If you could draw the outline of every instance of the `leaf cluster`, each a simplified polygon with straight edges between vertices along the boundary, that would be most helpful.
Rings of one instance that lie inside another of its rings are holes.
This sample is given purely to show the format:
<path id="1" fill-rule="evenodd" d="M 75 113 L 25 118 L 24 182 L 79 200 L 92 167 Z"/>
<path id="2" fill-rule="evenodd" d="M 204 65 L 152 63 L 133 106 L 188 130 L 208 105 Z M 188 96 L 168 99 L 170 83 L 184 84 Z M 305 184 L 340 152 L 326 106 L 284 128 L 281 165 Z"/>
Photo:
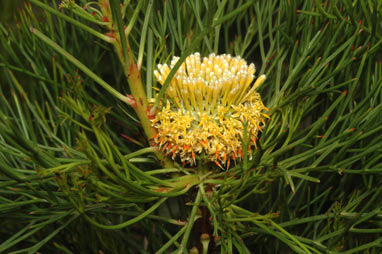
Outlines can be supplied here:
<path id="1" fill-rule="evenodd" d="M 0 213 L 0 253 L 182 253 L 380 253 L 382 249 L 381 198 L 382 64 L 381 60 L 382 30 L 381 1 L 324 1 L 308 0 L 230 1 L 226 0 L 142 1 L 101 0 L 97 3 L 66 0 L 59 7 L 55 1 L 31 0 L 25 2 L 15 14 L 16 23 L 0 23 Z M 204 168 L 199 169 L 165 165 L 145 136 L 144 125 L 125 96 L 135 91 L 126 66 L 128 58 L 135 63 L 147 97 L 154 99 L 153 106 L 158 106 L 168 83 L 176 70 L 172 71 L 163 87 L 159 87 L 153 76 L 156 63 L 166 63 L 174 55 L 181 56 L 176 69 L 188 55 L 196 50 L 205 55 L 210 53 L 240 55 L 257 66 L 257 75 L 266 74 L 268 80 L 258 89 L 271 116 L 259 138 L 256 151 L 252 154 L 244 153 L 243 159 L 227 171 Z M 110 5 L 112 20 L 105 19 L 102 9 L 105 3 Z M 120 46 L 115 46 L 115 38 L 122 38 Z"/>

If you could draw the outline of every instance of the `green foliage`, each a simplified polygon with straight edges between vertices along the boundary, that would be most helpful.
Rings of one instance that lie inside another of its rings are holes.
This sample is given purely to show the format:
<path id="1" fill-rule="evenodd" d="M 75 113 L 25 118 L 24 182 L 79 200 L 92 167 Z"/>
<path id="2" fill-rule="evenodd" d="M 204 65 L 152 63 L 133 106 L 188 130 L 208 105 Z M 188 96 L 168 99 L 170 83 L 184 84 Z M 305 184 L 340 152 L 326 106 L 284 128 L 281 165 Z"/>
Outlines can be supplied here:
<path id="1" fill-rule="evenodd" d="M 230 1 L 226 0 L 110 1 L 112 19 L 106 21 L 101 9 L 106 0 L 100 0 L 100 5 L 84 1 L 64 1 L 60 9 L 55 1 L 31 0 L 26 2 L 13 18 L 18 21 L 0 24 L 0 207 L 0 253 L 156 253 L 186 253 L 197 250 L 204 253 L 382 253 L 382 202 L 381 198 L 382 150 L 382 65 L 381 60 L 382 30 L 381 1 L 320 1 L 306 0 Z M 258 89 L 271 117 L 266 123 L 254 154 L 244 154 L 244 159 L 228 170 L 184 168 L 178 165 L 165 165 L 155 149 L 146 138 L 146 127 L 126 94 L 134 93 L 134 83 L 126 71 L 128 58 L 135 63 L 148 98 L 155 98 L 156 90 L 160 90 L 153 105 L 158 106 L 167 84 L 160 88 L 152 75 L 157 63 L 166 63 L 173 55 L 180 55 L 182 61 L 195 50 L 203 56 L 213 53 L 239 55 L 257 66 L 257 75 L 266 74 L 268 80 Z M 119 49 L 114 37 L 122 38 Z"/>

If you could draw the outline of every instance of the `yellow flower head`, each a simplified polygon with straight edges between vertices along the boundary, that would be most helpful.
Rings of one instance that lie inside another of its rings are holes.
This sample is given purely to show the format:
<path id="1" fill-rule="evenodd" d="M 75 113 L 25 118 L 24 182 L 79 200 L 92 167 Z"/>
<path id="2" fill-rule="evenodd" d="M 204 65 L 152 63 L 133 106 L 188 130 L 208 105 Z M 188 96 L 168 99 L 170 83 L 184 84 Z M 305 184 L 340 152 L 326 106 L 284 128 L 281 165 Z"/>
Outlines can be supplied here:
<path id="1" fill-rule="evenodd" d="M 254 147 L 258 132 L 264 124 L 264 117 L 269 117 L 262 112 L 267 109 L 263 104 L 259 93 L 255 92 L 256 88 L 264 82 L 266 75 L 261 75 L 251 87 L 251 83 L 254 79 L 255 68 L 254 64 L 247 65 L 246 61 L 239 57 L 233 57 L 228 54 L 219 55 L 211 54 L 207 57 L 201 58 L 199 53 L 194 53 L 188 57 L 178 70 L 166 90 L 166 98 L 163 106 L 157 113 L 152 122 L 157 131 L 154 141 L 166 154 L 171 155 L 173 159 L 179 158 L 183 164 L 196 165 L 196 156 L 201 156 L 204 160 L 214 162 L 221 168 L 223 164 L 228 168 L 231 162 L 243 157 L 243 139 L 246 125 L 248 135 L 251 139 L 247 141 L 249 151 Z M 174 57 L 171 62 L 170 66 L 158 64 L 158 69 L 154 73 L 158 81 L 163 85 L 170 71 L 180 58 Z"/>

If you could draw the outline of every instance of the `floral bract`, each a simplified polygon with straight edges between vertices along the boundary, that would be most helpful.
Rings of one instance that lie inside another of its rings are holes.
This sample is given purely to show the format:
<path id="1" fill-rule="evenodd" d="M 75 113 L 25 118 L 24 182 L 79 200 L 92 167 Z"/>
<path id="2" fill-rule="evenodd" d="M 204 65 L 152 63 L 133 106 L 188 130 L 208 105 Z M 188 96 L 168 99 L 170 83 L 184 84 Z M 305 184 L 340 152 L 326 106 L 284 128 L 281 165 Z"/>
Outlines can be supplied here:
<path id="1" fill-rule="evenodd" d="M 214 162 L 220 167 L 224 166 L 228 168 L 230 164 L 243 156 L 243 139 L 246 125 L 248 141 L 248 151 L 254 148 L 258 132 L 264 124 L 264 117 L 269 117 L 262 112 L 267 109 L 263 104 L 259 93 L 255 92 L 256 88 L 264 82 L 266 75 L 261 75 L 251 87 L 254 78 L 255 68 L 254 64 L 247 65 L 246 61 L 239 57 L 233 57 L 229 54 L 219 55 L 211 54 L 207 57 L 201 58 L 199 53 L 194 53 L 188 57 L 178 70 L 166 90 L 163 106 L 157 113 L 152 122 L 157 131 L 154 141 L 166 154 L 171 155 L 173 159 L 179 158 L 183 164 L 195 165 L 197 156 L 201 155 L 204 160 Z M 158 64 L 158 69 L 154 73 L 158 81 L 163 85 L 170 71 L 180 58 L 174 57 L 171 62 L 170 66 Z"/>

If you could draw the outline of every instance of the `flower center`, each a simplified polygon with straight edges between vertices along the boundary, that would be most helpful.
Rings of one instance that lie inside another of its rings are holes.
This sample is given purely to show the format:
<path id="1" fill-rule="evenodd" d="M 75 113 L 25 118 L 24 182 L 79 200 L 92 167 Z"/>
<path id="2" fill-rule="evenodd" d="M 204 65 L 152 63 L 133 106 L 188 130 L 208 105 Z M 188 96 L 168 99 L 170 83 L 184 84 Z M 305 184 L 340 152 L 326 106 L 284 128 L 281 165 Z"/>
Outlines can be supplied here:
<path id="1" fill-rule="evenodd" d="M 261 112 L 266 109 L 262 102 L 259 94 L 254 91 L 265 79 L 264 75 L 260 76 L 251 88 L 251 84 L 254 79 L 255 68 L 253 64 L 247 65 L 246 61 L 239 57 L 233 57 L 227 54 L 221 55 L 212 54 L 202 59 L 199 53 L 195 53 L 186 58 L 170 82 L 165 94 L 167 99 L 163 101 L 163 107 L 157 114 L 153 121 L 153 125 L 158 131 L 155 141 L 161 149 L 175 158 L 179 157 L 183 163 L 196 164 L 196 154 L 204 154 L 207 161 L 214 161 L 218 166 L 224 165 L 229 166 L 231 160 L 235 161 L 242 156 L 242 141 L 245 130 L 251 139 L 247 142 L 249 150 L 254 146 L 258 131 L 261 130 L 260 123 L 264 124 L 263 116 L 268 117 Z M 174 57 L 171 62 L 170 66 L 158 64 L 158 69 L 154 73 L 158 81 L 163 85 L 170 71 L 180 58 Z"/>

